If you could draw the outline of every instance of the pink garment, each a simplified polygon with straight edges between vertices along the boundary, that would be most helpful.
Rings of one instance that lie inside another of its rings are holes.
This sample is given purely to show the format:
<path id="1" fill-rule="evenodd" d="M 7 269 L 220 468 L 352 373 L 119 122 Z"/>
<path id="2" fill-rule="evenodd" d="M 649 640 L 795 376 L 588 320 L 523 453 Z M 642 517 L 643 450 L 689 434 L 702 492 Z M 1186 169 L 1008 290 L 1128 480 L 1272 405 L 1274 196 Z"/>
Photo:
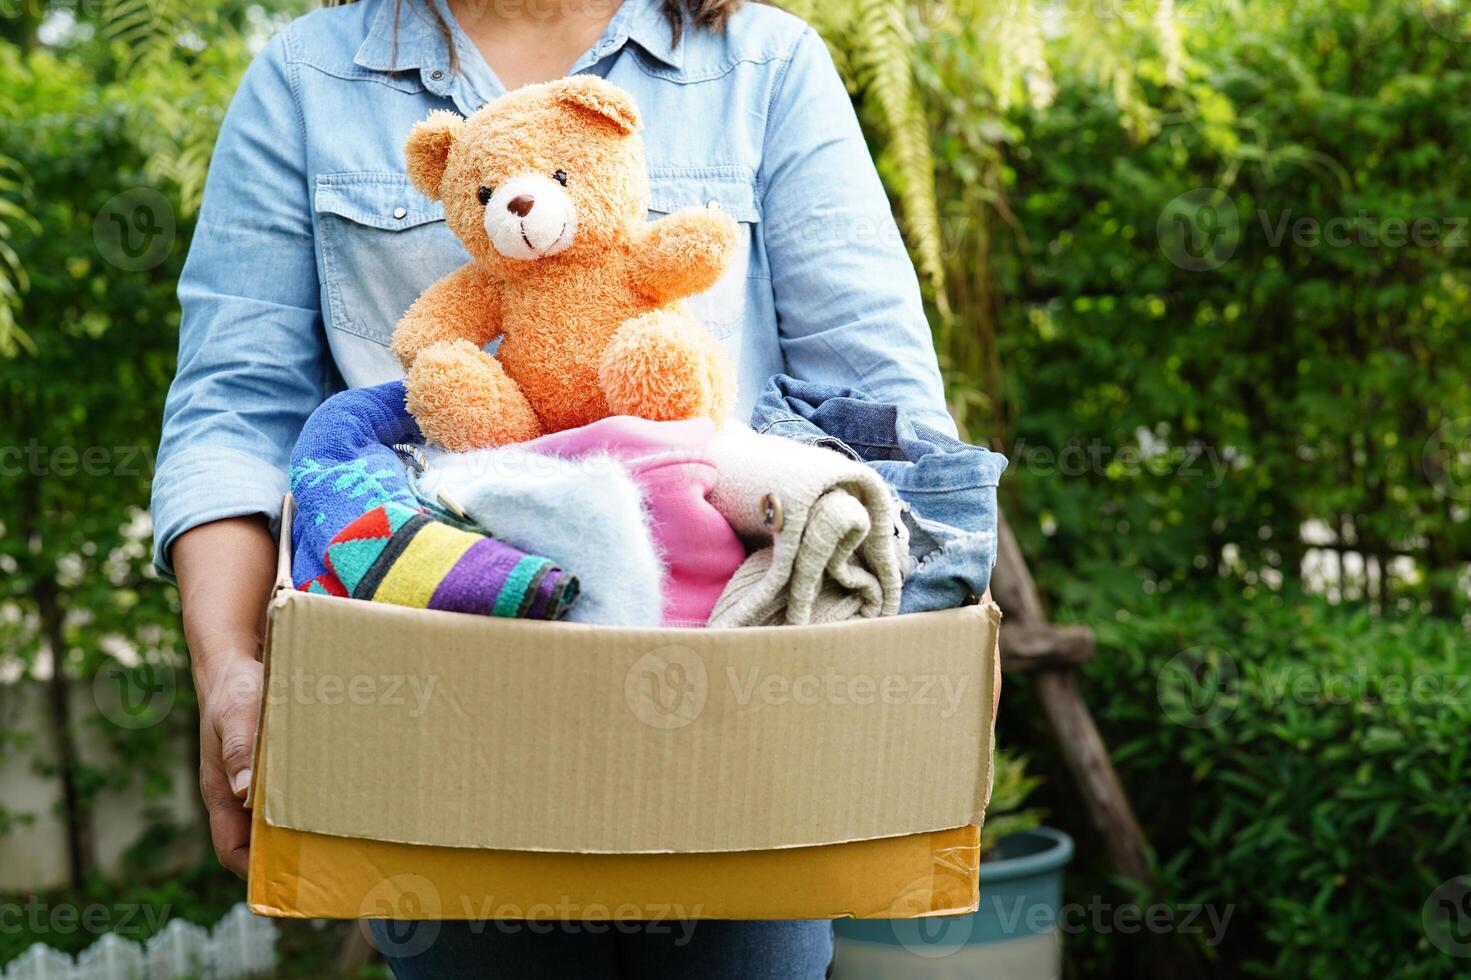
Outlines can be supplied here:
<path id="1" fill-rule="evenodd" d="M 709 419 L 658 422 L 629 416 L 614 416 L 577 428 L 548 434 L 523 444 L 523 448 L 543 454 L 575 459 L 602 454 L 621 461 L 641 490 L 651 523 L 651 535 L 665 565 L 663 588 L 663 621 L 666 626 L 703 627 L 727 583 L 747 557 L 744 545 L 709 499 L 717 473 L 705 450 L 716 429 Z"/>

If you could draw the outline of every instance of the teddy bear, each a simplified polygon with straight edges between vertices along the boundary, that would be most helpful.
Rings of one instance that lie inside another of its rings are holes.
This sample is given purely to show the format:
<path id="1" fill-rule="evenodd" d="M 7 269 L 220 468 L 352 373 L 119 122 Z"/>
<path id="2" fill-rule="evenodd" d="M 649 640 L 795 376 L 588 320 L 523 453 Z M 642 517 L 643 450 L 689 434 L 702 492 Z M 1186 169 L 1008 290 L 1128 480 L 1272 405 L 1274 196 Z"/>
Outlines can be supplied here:
<path id="1" fill-rule="evenodd" d="M 724 273 L 737 240 L 730 216 L 711 208 L 691 207 L 648 223 L 649 190 L 637 107 L 629 94 L 596 76 L 577 76 L 515 89 L 466 118 L 442 109 L 415 125 L 405 145 L 407 176 L 423 194 L 444 204 L 446 221 L 471 256 L 467 264 L 427 288 L 399 320 L 390 347 L 406 371 L 407 406 L 428 440 L 454 452 L 514 443 L 618 414 L 657 420 L 723 417 L 732 399 L 732 372 L 723 349 L 679 301 L 710 288 Z M 498 336 L 502 342 L 493 356 L 482 349 Z"/>

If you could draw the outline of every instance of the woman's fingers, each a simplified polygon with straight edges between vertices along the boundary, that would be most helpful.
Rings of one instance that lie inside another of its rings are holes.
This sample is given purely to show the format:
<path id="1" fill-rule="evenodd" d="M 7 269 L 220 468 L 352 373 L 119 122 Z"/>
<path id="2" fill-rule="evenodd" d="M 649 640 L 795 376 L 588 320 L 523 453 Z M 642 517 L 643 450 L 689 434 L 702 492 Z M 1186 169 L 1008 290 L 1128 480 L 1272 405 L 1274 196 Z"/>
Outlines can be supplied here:
<path id="1" fill-rule="evenodd" d="M 251 779 L 256 728 L 260 704 L 263 675 L 261 663 L 242 656 L 220 664 L 204 697 L 201 740 L 201 791 L 209 816 L 211 835 L 216 854 L 223 865 L 238 875 L 245 876 L 249 848 L 250 814 L 242 804 Z"/>
<path id="2" fill-rule="evenodd" d="M 222 864 L 239 875 L 245 875 L 251 821 L 242 803 L 253 763 L 254 741 L 262 694 L 263 668 L 257 659 L 276 562 L 276 544 L 263 515 L 220 519 L 188 530 L 174 542 L 171 552 L 177 574 L 196 692 L 200 701 L 201 745 L 200 788 L 208 814 L 214 848 Z"/>
<path id="3" fill-rule="evenodd" d="M 229 787 L 222 766 L 204 761 L 201 766 L 201 792 L 207 809 L 212 843 L 217 856 L 222 865 L 240 877 L 245 878 L 248 860 L 250 817 L 241 800 L 234 796 Z M 209 752 L 207 745 L 203 751 Z"/>
<path id="4" fill-rule="evenodd" d="M 230 668 L 224 681 L 225 690 L 216 692 L 212 712 L 221 748 L 221 758 L 230 789 L 234 796 L 243 801 L 249 785 L 259 713 L 263 672 L 261 662 L 251 659 L 239 661 Z"/>

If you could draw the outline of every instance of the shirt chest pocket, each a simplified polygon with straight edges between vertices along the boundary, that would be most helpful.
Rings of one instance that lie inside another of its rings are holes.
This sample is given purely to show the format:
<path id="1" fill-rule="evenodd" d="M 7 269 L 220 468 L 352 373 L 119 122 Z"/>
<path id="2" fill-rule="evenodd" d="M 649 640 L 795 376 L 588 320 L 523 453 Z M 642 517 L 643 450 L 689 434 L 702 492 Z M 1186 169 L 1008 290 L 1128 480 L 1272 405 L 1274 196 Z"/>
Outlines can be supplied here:
<path id="1" fill-rule="evenodd" d="M 687 207 L 719 208 L 737 223 L 737 244 L 727 271 L 712 288 L 687 300 L 685 305 L 716 339 L 724 340 L 739 332 L 745 317 L 749 278 L 755 271 L 752 267 L 759 221 L 753 181 L 743 172 L 718 170 L 684 171 L 663 171 L 654 168 L 650 174 L 650 220 L 654 221 Z"/>
<path id="2" fill-rule="evenodd" d="M 315 205 L 322 270 L 323 307 L 330 327 L 386 346 L 400 317 L 426 287 L 468 262 L 468 254 L 445 224 L 442 205 L 421 196 L 404 175 L 384 172 L 353 172 L 318 176 L 315 191 Z"/>

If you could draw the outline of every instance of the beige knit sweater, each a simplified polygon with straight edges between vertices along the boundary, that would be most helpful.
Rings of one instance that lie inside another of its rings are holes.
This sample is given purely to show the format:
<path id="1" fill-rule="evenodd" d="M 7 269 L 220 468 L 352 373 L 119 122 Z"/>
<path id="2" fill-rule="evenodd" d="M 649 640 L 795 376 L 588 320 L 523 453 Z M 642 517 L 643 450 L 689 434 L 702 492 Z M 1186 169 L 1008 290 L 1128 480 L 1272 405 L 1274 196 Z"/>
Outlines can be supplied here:
<path id="1" fill-rule="evenodd" d="M 872 469 L 837 452 L 770 435 L 760 435 L 743 425 L 729 421 L 718 430 L 708 449 L 718 475 L 710 500 L 754 550 L 723 591 L 707 624 L 712 627 L 820 623 L 897 614 L 908 559 L 907 535 L 888 487 Z"/>

